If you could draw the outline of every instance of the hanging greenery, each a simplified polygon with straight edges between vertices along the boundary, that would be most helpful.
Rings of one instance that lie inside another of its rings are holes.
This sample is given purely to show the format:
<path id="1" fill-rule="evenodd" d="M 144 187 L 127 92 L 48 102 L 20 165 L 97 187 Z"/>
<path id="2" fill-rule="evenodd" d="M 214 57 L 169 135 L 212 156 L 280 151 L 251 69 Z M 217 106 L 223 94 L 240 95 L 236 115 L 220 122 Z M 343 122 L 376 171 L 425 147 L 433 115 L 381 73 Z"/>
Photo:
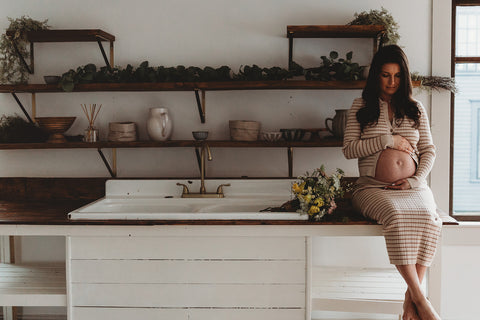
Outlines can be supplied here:
<path id="1" fill-rule="evenodd" d="M 381 45 L 397 44 L 400 38 L 398 31 L 399 26 L 390 13 L 386 10 L 383 6 L 381 10 L 376 10 L 364 11 L 359 13 L 355 13 L 354 20 L 350 21 L 347 25 L 380 25 L 384 26 L 386 30 L 381 40 Z"/>
<path id="2" fill-rule="evenodd" d="M 9 18 L 10 24 L 6 31 L 9 32 L 13 32 L 13 39 L 11 39 L 4 33 L 0 38 L 0 83 L 13 83 L 11 84 L 27 83 L 29 74 L 27 68 L 22 64 L 18 55 L 12 43 L 14 40 L 20 53 L 26 61 L 29 57 L 29 42 L 27 41 L 26 34 L 29 31 L 33 31 L 49 29 L 47 22 L 49 20 L 41 21 L 36 21 L 27 16 L 23 16 L 20 18 L 15 19 Z"/>

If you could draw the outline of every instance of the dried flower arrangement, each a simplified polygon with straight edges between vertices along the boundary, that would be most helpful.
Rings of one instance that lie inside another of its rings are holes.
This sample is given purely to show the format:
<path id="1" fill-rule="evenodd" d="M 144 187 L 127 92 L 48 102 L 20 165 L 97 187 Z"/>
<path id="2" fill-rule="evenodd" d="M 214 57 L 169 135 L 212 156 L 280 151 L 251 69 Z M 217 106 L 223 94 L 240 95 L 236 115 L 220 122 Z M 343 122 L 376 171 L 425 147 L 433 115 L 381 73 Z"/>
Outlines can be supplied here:
<path id="1" fill-rule="evenodd" d="M 411 74 L 412 81 L 420 81 L 420 88 L 439 91 L 442 90 L 447 90 L 453 93 L 457 93 L 458 89 L 455 82 L 455 79 L 450 77 L 432 76 L 423 76 L 416 73 Z"/>

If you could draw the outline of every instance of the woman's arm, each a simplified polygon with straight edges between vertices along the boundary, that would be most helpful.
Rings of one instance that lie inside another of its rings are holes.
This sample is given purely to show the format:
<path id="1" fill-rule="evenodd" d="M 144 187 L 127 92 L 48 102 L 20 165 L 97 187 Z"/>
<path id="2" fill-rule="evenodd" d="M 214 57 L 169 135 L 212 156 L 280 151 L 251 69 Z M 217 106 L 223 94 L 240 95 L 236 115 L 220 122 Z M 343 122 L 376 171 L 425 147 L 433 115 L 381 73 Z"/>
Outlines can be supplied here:
<path id="1" fill-rule="evenodd" d="M 413 189 L 426 182 L 426 178 L 430 172 L 433 166 L 436 155 L 435 148 L 433 142 L 431 133 L 427 114 L 422 104 L 419 101 L 418 106 L 421 113 L 420 118 L 420 123 L 418 128 L 419 132 L 419 140 L 417 144 L 417 148 L 419 153 L 419 161 L 415 175 L 407 179 Z"/>
<path id="2" fill-rule="evenodd" d="M 344 136 L 342 151 L 347 159 L 360 158 L 374 154 L 389 147 L 393 147 L 393 136 L 382 134 L 372 138 L 366 139 L 361 139 L 361 131 L 360 124 L 357 120 L 356 115 L 358 111 L 364 106 L 364 100 L 360 98 L 354 100 L 353 104 L 348 114 L 347 123 Z"/>

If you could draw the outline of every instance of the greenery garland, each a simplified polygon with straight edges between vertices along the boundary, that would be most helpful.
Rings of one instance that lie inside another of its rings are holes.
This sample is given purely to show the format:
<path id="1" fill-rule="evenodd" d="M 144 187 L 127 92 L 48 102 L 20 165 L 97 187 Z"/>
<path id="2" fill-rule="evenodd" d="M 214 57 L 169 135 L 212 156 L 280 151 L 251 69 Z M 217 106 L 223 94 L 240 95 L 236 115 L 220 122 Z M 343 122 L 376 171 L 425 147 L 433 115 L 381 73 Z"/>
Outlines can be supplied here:
<path id="1" fill-rule="evenodd" d="M 34 20 L 27 16 L 23 16 L 20 18 L 15 19 L 9 18 L 10 24 L 6 31 L 14 33 L 13 39 L 10 39 L 5 33 L 1 35 L 0 40 L 0 83 L 11 83 L 16 84 L 28 82 L 28 77 L 29 73 L 26 67 L 21 62 L 19 57 L 12 44 L 12 40 L 16 43 L 18 50 L 26 61 L 29 57 L 29 48 L 26 36 L 27 32 L 30 31 L 44 30 L 49 29 L 47 22 L 49 20 L 40 21 Z"/>
<path id="2" fill-rule="evenodd" d="M 351 61 L 353 53 L 348 52 L 345 59 L 338 59 L 338 52 L 332 51 L 329 58 L 322 56 L 322 65 L 318 68 L 305 69 L 297 63 L 292 62 L 289 70 L 280 67 L 262 68 L 255 64 L 242 66 L 236 74 L 229 66 L 222 66 L 218 68 L 208 67 L 201 68 L 192 66 L 186 67 L 181 65 L 176 67 L 150 67 L 148 61 L 144 61 L 136 68 L 129 64 L 125 68 L 117 67 L 110 70 L 106 67 L 97 68 L 95 64 L 88 64 L 65 72 L 61 77 L 59 85 L 64 91 L 72 91 L 76 84 L 95 83 L 144 83 L 167 82 L 197 82 L 220 81 L 261 81 L 290 79 L 296 76 L 302 76 L 309 80 L 359 80 L 363 68 Z"/>

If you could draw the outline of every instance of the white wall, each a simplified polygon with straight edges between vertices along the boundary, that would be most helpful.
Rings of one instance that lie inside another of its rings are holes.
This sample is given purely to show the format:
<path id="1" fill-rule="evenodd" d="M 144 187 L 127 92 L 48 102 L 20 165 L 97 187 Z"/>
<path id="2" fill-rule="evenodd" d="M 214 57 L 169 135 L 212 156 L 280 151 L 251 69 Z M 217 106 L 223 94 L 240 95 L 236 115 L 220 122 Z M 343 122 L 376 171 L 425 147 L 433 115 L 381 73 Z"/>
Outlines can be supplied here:
<path id="1" fill-rule="evenodd" d="M 145 59 L 155 66 L 229 66 L 236 71 L 242 64 L 287 67 L 288 54 L 287 25 L 314 24 L 344 24 L 352 19 L 355 12 L 386 7 L 400 24 L 401 42 L 410 58 L 412 69 L 427 75 L 430 69 L 430 1 L 325 1 L 303 0 L 228 1 L 222 0 L 192 1 L 111 1 L 21 1 L 1 1 L 2 15 L 0 27 L 8 26 L 7 17 L 26 15 L 38 20 L 48 19 L 52 28 L 100 28 L 115 35 L 115 65 L 125 66 L 130 63 L 136 66 Z M 104 138 L 110 121 L 136 121 L 140 128 L 140 139 L 147 139 L 145 124 L 149 107 L 162 106 L 169 108 L 174 122 L 173 139 L 191 139 L 191 130 L 209 130 L 211 139 L 229 139 L 228 119 L 249 119 L 261 121 L 265 130 L 296 127 L 313 128 L 324 127 L 324 119 L 334 115 L 334 109 L 350 107 L 352 100 L 360 95 L 360 90 L 340 91 L 241 91 L 207 92 L 207 120 L 205 124 L 200 123 L 193 92 L 37 94 L 37 116 L 78 116 L 68 134 L 81 134 L 88 124 L 80 108 L 81 103 L 95 103 L 104 105 L 97 121 Z M 89 150 L 48 150 L 4 151 L 0 153 L 0 176 L 109 176 L 95 149 Z M 169 149 L 119 149 L 118 166 L 120 177 L 199 176 L 192 148 Z M 288 174 L 286 149 L 215 149 L 208 170 L 210 176 L 284 176 Z M 31 78 L 30 83 L 42 82 L 43 75 L 61 74 L 69 69 L 92 62 L 100 66 L 104 63 L 96 43 L 35 44 L 35 74 Z M 318 65 L 320 56 L 337 49 L 341 56 L 353 49 L 354 60 L 367 65 L 371 58 L 372 40 L 327 40 L 307 39 L 295 41 L 294 60 L 305 66 Z M 346 161 L 339 148 L 294 149 L 294 176 L 324 164 L 331 169 L 339 166 L 352 176 L 358 175 L 355 160 Z M 9 114 L 21 112 L 11 96 L 3 93 L 0 97 L 1 113 Z M 30 94 L 21 94 L 21 100 L 29 110 L 31 103 Z M 422 93 L 418 97 L 429 107 L 428 94 Z M 405 10 L 413 5 L 416 10 Z"/>

